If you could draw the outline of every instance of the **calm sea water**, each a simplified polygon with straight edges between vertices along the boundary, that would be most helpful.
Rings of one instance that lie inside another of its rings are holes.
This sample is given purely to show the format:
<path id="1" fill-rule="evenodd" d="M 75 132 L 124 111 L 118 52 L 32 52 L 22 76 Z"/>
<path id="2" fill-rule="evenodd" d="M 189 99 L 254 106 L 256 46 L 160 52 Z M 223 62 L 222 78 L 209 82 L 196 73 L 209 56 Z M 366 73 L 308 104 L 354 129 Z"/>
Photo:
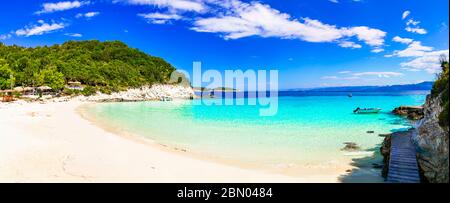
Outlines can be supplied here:
<path id="1" fill-rule="evenodd" d="M 353 93 L 353 97 L 348 97 L 347 93 L 339 92 L 280 92 L 278 99 L 278 113 L 271 117 L 259 117 L 259 106 L 239 105 L 225 106 L 193 105 L 193 101 L 151 102 L 129 103 L 106 103 L 93 106 L 88 109 L 89 114 L 116 127 L 154 140 L 160 143 L 217 158 L 276 166 L 280 164 L 300 165 L 305 164 L 316 165 L 334 163 L 351 158 L 353 154 L 341 150 L 344 146 L 343 142 L 355 142 L 365 151 L 378 151 L 378 146 L 384 139 L 378 135 L 412 127 L 409 122 L 389 112 L 394 108 L 401 105 L 420 105 L 424 103 L 427 92 L 377 93 Z M 377 107 L 383 109 L 380 114 L 358 115 L 351 112 L 357 107 Z M 245 100 L 248 98 L 237 98 Z"/>

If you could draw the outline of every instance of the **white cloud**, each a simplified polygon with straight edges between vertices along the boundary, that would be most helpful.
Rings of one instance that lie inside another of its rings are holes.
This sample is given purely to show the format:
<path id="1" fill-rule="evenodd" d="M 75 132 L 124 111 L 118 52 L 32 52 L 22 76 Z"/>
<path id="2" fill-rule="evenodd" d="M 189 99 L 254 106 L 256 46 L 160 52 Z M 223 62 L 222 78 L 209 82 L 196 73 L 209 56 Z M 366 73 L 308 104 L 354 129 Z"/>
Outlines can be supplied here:
<path id="1" fill-rule="evenodd" d="M 138 16 L 140 16 L 148 20 L 149 23 L 158 24 L 165 24 L 171 21 L 172 20 L 179 20 L 183 17 L 177 14 L 173 14 L 157 13 L 149 13 L 147 14 L 138 14 Z"/>
<path id="2" fill-rule="evenodd" d="M 406 26 L 405 30 L 412 33 L 422 34 L 426 34 L 427 32 L 427 31 L 419 26 L 420 22 L 421 21 L 416 21 L 412 18 L 410 18 L 410 19 L 406 21 Z M 403 20 L 410 15 L 410 13 L 409 11 L 405 11 L 403 14 L 402 18 Z"/>
<path id="3" fill-rule="evenodd" d="M 67 10 L 81 7 L 91 3 L 88 1 L 65 1 L 61 2 L 51 3 L 46 3 L 42 4 L 42 10 L 35 12 L 35 14 L 39 14 L 50 13 L 54 12 Z"/>
<path id="4" fill-rule="evenodd" d="M 426 34 L 427 32 L 425 29 L 417 27 L 416 28 L 410 27 L 406 27 L 405 30 L 409 32 L 420 34 Z"/>
<path id="5" fill-rule="evenodd" d="M 397 50 L 392 54 L 385 55 L 385 57 L 394 57 L 413 58 L 408 61 L 400 64 L 403 70 L 412 71 L 425 71 L 431 74 L 437 73 L 441 70 L 440 65 L 440 57 L 443 55 L 448 58 L 449 54 L 449 50 L 437 50 L 435 51 L 433 47 L 427 46 L 422 45 L 420 41 L 415 41 L 405 40 L 405 38 L 400 38 L 400 37 L 396 40 L 392 40 L 405 43 L 410 42 L 408 46 L 405 50 Z"/>
<path id="6" fill-rule="evenodd" d="M 384 51 L 384 49 L 380 48 L 375 48 L 370 51 L 374 53 L 379 53 Z"/>
<path id="7" fill-rule="evenodd" d="M 320 78 L 323 80 L 355 80 L 360 79 L 360 77 L 354 76 L 345 77 L 331 76 L 324 76 Z"/>
<path id="8" fill-rule="evenodd" d="M 100 12 L 88 12 L 86 13 L 79 13 L 74 17 L 79 18 L 84 17 L 89 19 L 90 18 L 100 15 Z"/>
<path id="9" fill-rule="evenodd" d="M 14 32 L 18 36 L 25 36 L 27 37 L 35 35 L 40 35 L 44 34 L 58 30 L 63 29 L 66 25 L 62 23 L 53 23 L 49 24 L 44 22 L 41 22 L 40 25 L 37 25 L 27 26 Z"/>
<path id="10" fill-rule="evenodd" d="M 72 37 L 78 37 L 78 38 L 83 36 L 81 35 L 83 34 L 75 33 L 65 33 L 64 35 Z"/>
<path id="11" fill-rule="evenodd" d="M 339 47 L 340 46 L 344 48 L 362 48 L 362 46 L 353 42 L 349 41 L 343 41 L 339 43 Z"/>
<path id="12" fill-rule="evenodd" d="M 347 27 L 341 27 L 324 23 L 318 20 L 312 19 L 306 17 L 297 19 L 270 7 L 269 5 L 254 1 L 248 3 L 237 0 L 115 0 L 114 3 L 123 2 L 133 5 L 146 5 L 155 6 L 164 10 L 164 13 L 157 12 L 148 14 L 142 13 L 137 15 L 154 24 L 165 24 L 175 20 L 182 19 L 192 23 L 191 30 L 198 32 L 218 33 L 222 37 L 227 40 L 237 39 L 254 36 L 265 37 L 275 37 L 283 39 L 295 39 L 310 42 L 320 43 L 325 42 L 335 43 L 344 48 L 360 48 L 363 46 L 356 41 L 362 42 L 378 51 L 382 49 L 386 32 L 365 26 Z M 192 13 L 186 15 L 182 12 L 196 12 L 192 18 Z"/>
<path id="13" fill-rule="evenodd" d="M 188 11 L 202 12 L 206 10 L 206 8 L 202 1 L 194 0 L 123 0 L 126 2 L 133 5 L 148 5 L 166 8 L 177 10 Z"/>
<path id="14" fill-rule="evenodd" d="M 294 19 L 289 15 L 272 8 L 269 6 L 258 2 L 244 3 L 237 0 L 233 0 L 224 5 L 228 9 L 225 13 L 211 17 L 199 18 L 194 21 L 194 25 L 191 29 L 198 32 L 221 33 L 224 39 L 237 39 L 251 36 L 272 37 L 277 37 L 285 39 L 297 39 L 309 42 L 332 42 L 339 43 L 340 46 L 351 48 L 360 48 L 356 43 L 349 41 L 349 38 L 355 37 L 370 46 L 382 46 L 384 43 L 385 32 L 364 26 L 350 27 L 340 27 L 323 23 L 317 20 L 308 18 Z"/>
<path id="15" fill-rule="evenodd" d="M 362 72 L 358 73 L 353 73 L 353 76 L 375 76 L 388 78 L 390 77 L 403 76 L 403 74 L 402 73 L 394 72 Z"/>
<path id="16" fill-rule="evenodd" d="M 339 3 L 339 1 L 337 0 L 329 0 L 330 2 L 335 3 Z"/>
<path id="17" fill-rule="evenodd" d="M 439 32 L 443 32 L 448 30 L 448 25 L 444 22 L 442 22 L 440 26 Z"/>
<path id="18" fill-rule="evenodd" d="M 12 37 L 12 35 L 10 34 L 1 34 L 0 36 L 0 40 L 6 40 Z"/>
<path id="19" fill-rule="evenodd" d="M 405 44 L 409 44 L 413 42 L 413 39 L 408 38 L 404 38 L 397 36 L 395 36 L 392 40 L 392 41 L 401 43 Z"/>
<path id="20" fill-rule="evenodd" d="M 321 79 L 338 79 L 338 77 L 336 76 L 325 76 L 321 77 Z"/>
<path id="21" fill-rule="evenodd" d="M 402 15 L 402 19 L 407 19 L 405 18 L 409 16 L 411 12 L 409 10 L 405 10 L 407 11 L 404 11 Z"/>
<path id="22" fill-rule="evenodd" d="M 437 73 L 441 70 L 440 63 L 440 58 L 442 54 L 448 58 L 449 54 L 449 50 L 440 50 L 438 51 L 426 52 L 422 55 L 410 61 L 399 64 L 403 67 L 403 69 L 410 71 L 425 71 L 429 73 Z"/>
<path id="23" fill-rule="evenodd" d="M 426 52 L 429 52 L 433 50 L 433 48 L 428 46 L 423 46 L 420 41 L 415 41 L 411 43 L 410 43 L 406 49 L 394 51 L 393 56 L 404 57 L 419 57 L 425 55 Z"/>
<path id="24" fill-rule="evenodd" d="M 342 71 L 338 73 L 344 75 L 343 77 L 333 76 L 325 76 L 321 77 L 321 79 L 326 80 L 338 80 L 336 79 L 343 80 L 351 80 L 368 79 L 372 76 L 376 76 L 377 77 L 382 78 L 399 77 L 404 75 L 403 73 L 395 72 L 379 72 L 373 71 L 375 72 L 370 71 L 366 72 L 361 72 L 353 73 L 350 71 Z M 361 77 L 363 76 L 369 76 L 367 77 Z"/>
<path id="25" fill-rule="evenodd" d="M 351 76 L 353 77 L 342 77 L 339 79 L 348 80 L 355 80 L 360 79 L 362 78 L 355 76 Z"/>
<path id="26" fill-rule="evenodd" d="M 357 38 L 363 41 L 367 44 L 373 46 L 382 46 L 384 43 L 384 37 L 386 36 L 386 32 L 376 29 L 371 28 L 364 26 L 360 26 L 358 27 L 354 27 L 350 29 L 353 33 L 357 35 Z"/>
<path id="27" fill-rule="evenodd" d="M 409 19 L 406 23 L 407 26 L 411 25 L 416 26 L 421 23 L 419 22 L 421 21 L 414 21 L 414 19 L 410 18 L 412 19 Z"/>
<path id="28" fill-rule="evenodd" d="M 96 16 L 100 14 L 99 12 L 88 12 L 87 14 L 86 12 L 84 16 L 90 18 Z"/>

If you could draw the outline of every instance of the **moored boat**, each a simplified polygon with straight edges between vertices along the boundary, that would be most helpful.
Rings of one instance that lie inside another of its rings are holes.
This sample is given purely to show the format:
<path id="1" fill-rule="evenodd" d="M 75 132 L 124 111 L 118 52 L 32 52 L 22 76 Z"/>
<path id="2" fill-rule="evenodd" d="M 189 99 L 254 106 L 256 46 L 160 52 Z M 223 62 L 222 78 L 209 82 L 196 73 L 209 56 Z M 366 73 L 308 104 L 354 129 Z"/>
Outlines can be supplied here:
<path id="1" fill-rule="evenodd" d="M 378 113 L 382 110 L 379 108 L 363 108 L 363 109 L 358 107 L 358 108 L 353 111 L 356 114 L 371 114 Z"/>
<path id="2" fill-rule="evenodd" d="M 170 97 L 164 96 L 160 98 L 160 101 L 170 101 L 174 100 Z"/>

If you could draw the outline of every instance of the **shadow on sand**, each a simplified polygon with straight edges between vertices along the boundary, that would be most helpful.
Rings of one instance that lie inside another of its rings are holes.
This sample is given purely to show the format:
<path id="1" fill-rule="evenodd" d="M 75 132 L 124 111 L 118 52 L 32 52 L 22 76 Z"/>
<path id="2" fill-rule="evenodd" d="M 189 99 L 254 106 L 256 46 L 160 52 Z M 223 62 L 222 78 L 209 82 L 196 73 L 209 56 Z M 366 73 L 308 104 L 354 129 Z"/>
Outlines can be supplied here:
<path id="1" fill-rule="evenodd" d="M 384 179 L 381 175 L 382 168 L 383 164 L 383 156 L 381 155 L 379 150 L 381 146 L 381 143 L 375 147 L 367 150 L 375 153 L 371 156 L 367 157 L 356 158 L 352 159 L 351 165 L 355 167 L 351 170 L 347 172 L 347 174 L 342 175 L 337 179 L 343 183 L 384 183 Z"/>

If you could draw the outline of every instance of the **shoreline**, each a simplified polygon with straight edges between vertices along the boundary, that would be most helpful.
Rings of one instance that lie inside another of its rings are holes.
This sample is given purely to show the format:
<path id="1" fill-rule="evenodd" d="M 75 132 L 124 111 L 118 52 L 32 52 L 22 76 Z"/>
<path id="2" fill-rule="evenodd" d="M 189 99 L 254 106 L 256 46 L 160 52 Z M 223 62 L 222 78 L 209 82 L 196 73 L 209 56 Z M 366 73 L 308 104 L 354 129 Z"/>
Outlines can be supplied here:
<path id="1" fill-rule="evenodd" d="M 237 167 L 233 164 L 220 163 L 198 157 L 194 154 L 177 151 L 168 147 L 160 146 L 156 142 L 138 136 L 119 133 L 111 133 L 79 115 L 79 108 L 83 105 L 92 103 L 72 100 L 68 102 L 32 103 L 19 104 L 15 103 L 1 106 L 0 111 L 0 128 L 4 132 L 0 137 L 0 154 L 5 155 L 0 157 L 0 182 L 338 182 L 339 176 L 346 175 L 344 171 L 331 175 L 312 174 L 300 177 L 286 175 L 260 170 Z M 353 168 L 349 164 L 349 169 Z"/>
<path id="2" fill-rule="evenodd" d="M 338 178 L 345 175 L 346 171 L 356 168 L 351 165 L 352 161 L 348 159 L 348 163 L 342 163 L 339 168 L 334 167 L 333 169 L 322 165 L 314 165 L 309 164 L 293 166 L 289 164 L 284 164 L 280 166 L 273 166 L 269 167 L 260 163 L 252 162 L 245 163 L 244 161 L 227 159 L 215 156 L 209 156 L 203 153 L 192 151 L 187 148 L 178 147 L 173 145 L 160 143 L 156 140 L 133 133 L 111 125 L 107 122 L 97 118 L 92 115 L 87 115 L 86 109 L 90 105 L 101 105 L 101 103 L 86 103 L 88 104 L 83 104 L 76 108 L 76 112 L 84 119 L 88 121 L 92 124 L 108 132 L 127 139 L 147 145 L 169 153 L 175 153 L 175 154 L 203 161 L 210 162 L 237 168 L 277 175 L 284 175 L 288 177 L 298 178 L 302 178 L 306 176 L 317 176 L 330 177 L 329 180 L 337 179 L 331 182 L 339 182 Z M 326 175 L 316 172 L 321 169 Z"/>

